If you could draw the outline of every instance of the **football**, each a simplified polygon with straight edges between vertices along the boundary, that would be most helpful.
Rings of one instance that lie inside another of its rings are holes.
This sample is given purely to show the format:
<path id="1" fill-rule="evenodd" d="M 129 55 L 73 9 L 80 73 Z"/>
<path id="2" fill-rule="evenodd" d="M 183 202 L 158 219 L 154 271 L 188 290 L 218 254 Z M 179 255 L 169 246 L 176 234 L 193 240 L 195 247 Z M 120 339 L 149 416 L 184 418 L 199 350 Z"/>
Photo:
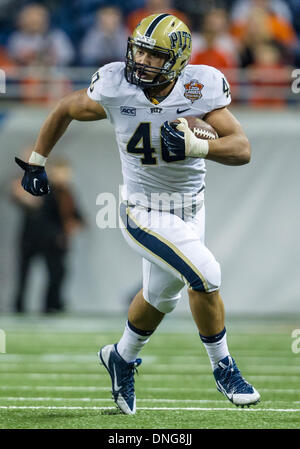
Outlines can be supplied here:
<path id="1" fill-rule="evenodd" d="M 189 128 L 192 130 L 195 136 L 201 139 L 210 140 L 218 138 L 218 135 L 215 129 L 210 125 L 203 120 L 197 117 L 193 116 L 188 116 L 186 117 L 182 117 L 187 120 Z M 176 125 L 180 123 L 178 119 L 177 119 L 170 123 L 176 129 Z"/>

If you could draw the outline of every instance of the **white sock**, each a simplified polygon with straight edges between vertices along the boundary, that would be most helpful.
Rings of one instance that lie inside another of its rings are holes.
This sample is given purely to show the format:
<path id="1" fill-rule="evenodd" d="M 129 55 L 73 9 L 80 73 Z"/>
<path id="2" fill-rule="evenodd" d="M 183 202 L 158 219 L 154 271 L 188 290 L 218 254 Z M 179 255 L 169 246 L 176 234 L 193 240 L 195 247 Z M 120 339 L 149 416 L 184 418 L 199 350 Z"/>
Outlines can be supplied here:
<path id="1" fill-rule="evenodd" d="M 211 337 L 206 337 L 199 335 L 205 347 L 210 360 L 213 372 L 217 368 L 218 362 L 227 356 L 230 355 L 227 344 L 226 331 L 224 327 L 224 330 L 219 334 L 215 336 Z"/>
<path id="2" fill-rule="evenodd" d="M 133 330 L 133 327 L 127 320 L 124 332 L 120 340 L 117 344 L 117 350 L 120 356 L 128 363 L 134 361 L 143 347 L 149 340 L 150 336 L 153 331 L 139 331 L 137 328 L 136 330 L 142 333 L 144 333 L 147 335 L 142 335 L 138 333 Z"/>

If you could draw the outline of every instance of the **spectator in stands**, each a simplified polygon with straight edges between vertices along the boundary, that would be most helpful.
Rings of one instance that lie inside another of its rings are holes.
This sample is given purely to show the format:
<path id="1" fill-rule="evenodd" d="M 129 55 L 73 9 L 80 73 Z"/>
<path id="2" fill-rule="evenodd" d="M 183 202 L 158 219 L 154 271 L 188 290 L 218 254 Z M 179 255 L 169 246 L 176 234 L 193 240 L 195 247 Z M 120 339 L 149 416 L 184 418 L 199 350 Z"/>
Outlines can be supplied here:
<path id="1" fill-rule="evenodd" d="M 253 63 L 253 52 L 256 45 L 268 41 L 272 41 L 282 48 L 282 51 L 289 59 L 293 50 L 297 44 L 297 36 L 291 24 L 285 19 L 278 15 L 268 8 L 271 3 L 267 0 L 252 0 L 248 13 L 245 16 L 238 18 L 232 24 L 231 30 L 234 37 L 239 41 L 241 58 L 243 67 Z"/>
<path id="2" fill-rule="evenodd" d="M 237 95 L 238 84 L 237 81 L 237 75 L 235 70 L 238 66 L 238 63 L 236 45 L 234 40 L 228 31 L 228 18 L 225 10 L 221 8 L 212 9 L 203 17 L 202 30 L 201 34 L 193 34 L 193 45 L 194 49 L 191 60 L 191 64 L 202 64 L 212 66 L 222 71 L 227 78 L 231 86 L 231 89 L 234 99 Z"/>
<path id="3" fill-rule="evenodd" d="M 237 53 L 235 40 L 233 39 L 228 30 L 228 18 L 225 10 L 221 8 L 217 8 L 209 11 L 204 17 L 202 26 L 201 33 L 197 32 L 193 33 L 193 50 L 191 63 L 198 64 L 205 64 L 213 66 L 220 69 L 236 67 L 238 62 L 237 59 Z"/>
<path id="4" fill-rule="evenodd" d="M 82 64 L 98 67 L 110 62 L 123 60 L 126 53 L 128 32 L 123 25 L 122 20 L 122 14 L 119 8 L 111 6 L 101 8 L 97 13 L 95 26 L 89 30 L 82 41 L 80 49 L 80 57 Z"/>
<path id="5" fill-rule="evenodd" d="M 130 34 L 138 24 L 143 18 L 152 14 L 159 13 L 166 13 L 173 14 L 189 26 L 189 20 L 187 16 L 183 13 L 171 7 L 171 0 L 146 0 L 145 7 L 136 10 L 129 14 L 127 18 L 127 26 Z"/>
<path id="6" fill-rule="evenodd" d="M 73 59 L 75 53 L 71 42 L 67 35 L 62 31 L 57 29 L 51 30 L 49 24 L 49 14 L 47 9 L 43 5 L 37 4 L 29 4 L 22 9 L 18 17 L 18 30 L 12 33 L 8 42 L 8 49 L 10 56 L 18 66 L 26 68 L 26 72 L 20 82 L 21 94 L 24 101 L 31 101 L 44 102 L 55 101 L 68 93 L 71 89 L 71 85 L 68 79 L 62 74 L 56 72 L 55 70 L 50 73 L 50 67 L 52 70 L 57 66 L 64 66 L 70 64 Z"/>
<path id="7" fill-rule="evenodd" d="M 144 6 L 145 0 L 131 0 L 127 1 L 121 0 L 73 0 L 72 5 L 73 10 L 77 18 L 77 24 L 80 28 L 85 25 L 87 27 L 91 26 L 93 21 L 93 17 L 97 11 L 101 8 L 109 6 L 113 6 L 121 9 L 125 17 L 132 12 Z"/>
<path id="8" fill-rule="evenodd" d="M 249 14 L 253 6 L 257 6 L 269 11 L 277 16 L 281 17 L 286 21 L 290 23 L 292 22 L 292 15 L 291 10 L 289 6 L 286 1 L 280 0 L 236 0 L 232 8 L 231 18 L 233 22 L 239 22 L 244 20 Z"/>
<path id="9" fill-rule="evenodd" d="M 51 183 L 51 192 L 44 197 L 34 197 L 23 190 L 19 178 L 12 183 L 12 195 L 14 202 L 20 207 L 23 217 L 17 245 L 18 252 L 17 281 L 14 303 L 14 311 L 18 313 L 26 311 L 25 302 L 27 282 L 32 262 L 36 257 L 40 257 L 46 264 L 48 275 L 48 282 L 42 307 L 43 313 L 62 312 L 65 307 L 62 290 L 66 272 L 66 258 L 71 242 L 72 236 L 83 227 L 84 223 L 82 216 L 78 208 L 70 187 L 71 176 L 72 172 L 68 162 L 62 159 L 54 159 L 48 169 L 49 179 Z"/>
<path id="10" fill-rule="evenodd" d="M 277 46 L 269 42 L 257 44 L 253 54 L 255 62 L 248 67 L 247 75 L 250 82 L 251 91 L 249 101 L 252 106 L 264 106 L 281 107 L 286 105 L 286 101 L 287 93 L 290 88 L 291 72 L 291 68 L 281 62 L 281 54 Z"/>
<path id="11" fill-rule="evenodd" d="M 74 50 L 70 40 L 64 31 L 57 29 L 51 30 L 49 24 L 49 15 L 48 11 L 43 5 L 37 4 L 29 4 L 22 9 L 18 17 L 18 29 L 10 37 L 8 43 L 8 50 L 11 56 L 18 64 L 23 66 L 31 65 L 39 66 L 44 65 L 51 66 L 55 65 L 62 66 L 69 65 L 72 61 L 74 57 Z"/>

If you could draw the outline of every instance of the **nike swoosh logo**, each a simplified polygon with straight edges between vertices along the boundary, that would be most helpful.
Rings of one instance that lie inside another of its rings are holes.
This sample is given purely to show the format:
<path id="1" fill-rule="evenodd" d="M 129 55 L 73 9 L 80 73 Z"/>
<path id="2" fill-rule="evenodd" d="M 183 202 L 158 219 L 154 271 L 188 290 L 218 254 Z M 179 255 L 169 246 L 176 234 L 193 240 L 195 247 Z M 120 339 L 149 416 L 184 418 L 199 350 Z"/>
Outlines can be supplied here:
<path id="1" fill-rule="evenodd" d="M 176 112 L 178 113 L 176 114 L 180 114 L 187 111 L 191 109 L 192 108 L 188 108 L 186 109 L 180 110 L 180 108 L 178 108 Z"/>
<path id="2" fill-rule="evenodd" d="M 231 401 L 232 401 L 233 395 L 234 394 L 228 394 L 224 388 L 220 383 L 221 382 L 217 381 L 217 386 L 218 384 L 219 388 L 227 398 Z"/>
<path id="3" fill-rule="evenodd" d="M 36 183 L 38 180 L 38 178 L 34 178 L 33 181 L 34 189 L 36 189 Z"/>
<path id="4" fill-rule="evenodd" d="M 118 384 L 117 381 L 117 377 L 115 367 L 115 365 L 113 366 L 114 370 L 114 389 L 117 393 L 121 388 Z"/>

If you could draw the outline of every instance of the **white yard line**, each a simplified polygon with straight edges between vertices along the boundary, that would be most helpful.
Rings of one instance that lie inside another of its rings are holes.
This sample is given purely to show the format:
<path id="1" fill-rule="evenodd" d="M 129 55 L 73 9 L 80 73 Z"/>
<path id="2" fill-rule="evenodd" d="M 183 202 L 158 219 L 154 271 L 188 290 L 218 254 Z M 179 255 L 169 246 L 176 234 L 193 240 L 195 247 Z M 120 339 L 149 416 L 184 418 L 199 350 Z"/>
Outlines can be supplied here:
<path id="1" fill-rule="evenodd" d="M 38 361 L 52 363 L 60 362 L 68 359 L 70 362 L 83 361 L 85 362 L 90 361 L 92 362 L 98 359 L 97 353 L 80 353 L 60 354 L 56 353 L 44 354 L 7 354 L 7 353 L 1 356 L 1 363 L 5 362 L 10 363 L 18 361 L 27 362 L 29 363 L 36 360 Z M 157 355 L 143 355 L 143 363 L 159 363 L 160 360 L 167 360 L 171 363 L 172 361 L 185 364 L 186 362 L 207 365 L 209 362 L 206 356 L 202 356 L 196 352 L 189 355 L 167 355 L 166 357 Z M 274 361 L 274 365 L 278 365 L 278 360 L 286 360 L 291 361 L 291 355 L 281 356 L 277 355 L 272 357 L 268 354 L 248 356 L 241 352 L 238 356 L 238 360 L 241 358 L 248 360 L 252 360 L 258 361 L 262 359 L 269 361 Z"/>
<path id="2" fill-rule="evenodd" d="M 1 385 L 0 390 L 20 390 L 24 391 L 29 390 L 37 390 L 44 391 L 42 390 L 57 391 L 108 391 L 112 389 L 108 387 L 88 386 L 38 386 L 34 385 L 30 386 L 29 385 L 23 386 L 25 385 L 14 386 L 8 385 L 10 386 Z"/>
<path id="3" fill-rule="evenodd" d="M 19 377 L 29 379 L 46 379 L 44 378 L 53 379 L 82 379 L 91 380 L 98 379 L 103 376 L 107 378 L 107 374 L 104 370 L 98 374 L 94 373 L 51 373 L 29 372 L 31 373 L 17 372 L 1 373 L 1 379 L 6 378 Z M 295 382 L 299 383 L 299 376 L 295 376 L 287 374 L 281 375 L 283 376 L 270 374 L 266 375 L 253 375 L 248 374 L 246 378 L 261 381 L 280 381 L 284 380 L 290 382 Z M 185 376 L 190 378 L 193 373 L 184 373 L 163 373 L 163 379 L 172 379 Z M 143 379 L 153 379 L 160 380 L 159 374 L 162 374 L 158 372 L 156 373 L 143 373 Z M 213 374 L 203 374 L 199 372 L 201 379 L 211 379 Z"/>
<path id="4" fill-rule="evenodd" d="M 110 398 L 97 398 L 83 397 L 79 398 L 73 397 L 74 398 L 56 397 L 10 397 L 12 396 L 2 397 L 0 395 L 0 401 L 28 401 L 35 402 L 33 401 L 44 402 L 48 402 L 52 401 L 57 402 L 69 402 L 67 401 L 76 402 L 110 402 L 113 400 Z M 138 402 L 148 402 L 153 403 L 157 402 L 174 403 L 217 403 L 224 404 L 224 399 L 217 400 L 201 399 L 180 399 L 158 398 L 138 398 Z M 291 404 L 299 404 L 300 401 L 295 401 L 269 400 L 265 401 L 264 399 L 263 403 L 265 404 L 284 403 L 288 402 Z"/>
<path id="5" fill-rule="evenodd" d="M 57 369 L 64 369 L 69 371 L 78 370 L 77 360 L 68 363 L 60 361 L 38 361 L 29 361 L 21 365 L 17 362 L 9 362 L 1 361 L 0 369 L 0 373 L 10 372 L 15 370 L 16 375 L 20 369 L 24 369 L 24 365 L 30 365 L 31 370 L 32 369 L 38 370 L 47 366 L 52 370 Z M 177 370 L 181 373 L 189 372 L 198 373 L 206 373 L 210 372 L 210 367 L 208 363 L 202 364 L 196 363 L 184 363 L 180 364 L 171 362 L 167 364 L 154 363 L 146 361 L 143 365 L 144 370 L 151 366 L 151 371 L 158 372 L 169 372 L 173 370 Z M 276 365 L 250 365 L 251 372 L 267 374 L 274 375 L 300 374 L 300 366 L 288 366 L 284 367 Z M 89 361 L 85 360 L 85 364 L 84 368 L 87 372 L 97 370 L 97 358 L 93 361 Z"/>
<path id="6" fill-rule="evenodd" d="M 14 385 L 16 386 L 8 385 L 0 385 L 0 390 L 37 390 L 44 391 L 42 390 L 57 391 L 108 391 L 112 389 L 110 387 L 92 386 L 52 386 L 42 385 L 44 386 L 36 385 Z M 208 393 L 217 391 L 216 388 L 202 388 L 190 387 L 192 388 L 184 387 L 143 387 L 142 390 L 145 391 L 157 391 L 164 392 L 162 391 L 171 392 L 175 391 L 188 392 L 192 392 L 196 391 Z M 281 389 L 259 388 L 260 392 L 265 393 L 276 393 L 280 394 L 284 393 L 291 394 L 300 393 L 300 389 Z"/>
<path id="7" fill-rule="evenodd" d="M 242 409 L 237 407 L 233 408 L 217 408 L 183 407 L 139 407 L 139 410 L 153 410 L 160 411 L 158 410 L 175 411 L 225 411 L 254 412 L 287 412 L 291 413 L 296 412 L 300 412 L 300 408 L 298 409 L 290 409 L 258 408 L 246 408 Z M 89 406 L 85 407 L 79 406 L 0 406 L 0 409 L 11 410 L 94 410 L 115 409 L 115 407 L 103 407 Z"/>

